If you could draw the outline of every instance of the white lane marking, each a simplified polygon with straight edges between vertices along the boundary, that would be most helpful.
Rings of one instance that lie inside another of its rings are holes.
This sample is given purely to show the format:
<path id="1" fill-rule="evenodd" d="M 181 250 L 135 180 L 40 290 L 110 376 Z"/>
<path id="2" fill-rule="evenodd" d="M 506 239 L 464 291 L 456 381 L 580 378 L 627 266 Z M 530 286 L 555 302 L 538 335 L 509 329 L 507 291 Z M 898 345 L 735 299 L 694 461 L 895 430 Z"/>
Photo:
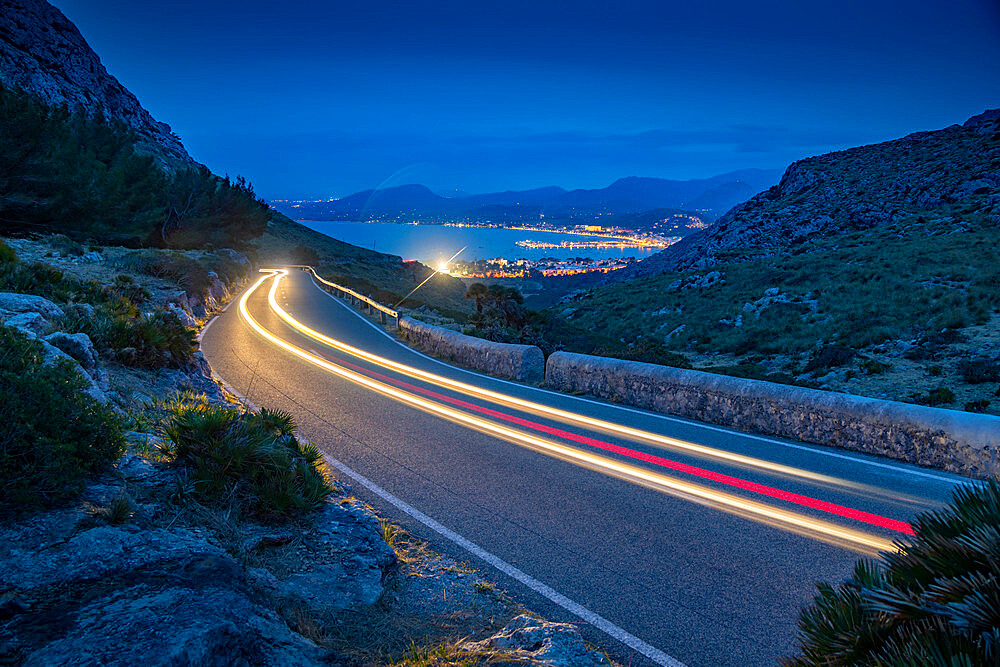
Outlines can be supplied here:
<path id="1" fill-rule="evenodd" d="M 442 536 L 586 622 L 658 664 L 668 667 L 686 667 L 681 662 L 579 604 L 433 519 L 369 480 L 344 464 L 324 453 L 325 460 L 338 470 L 408 515 Z"/>
<path id="2" fill-rule="evenodd" d="M 585 622 L 664 667 L 687 667 L 683 663 L 581 605 L 445 526 L 369 480 L 343 463 L 323 452 L 324 459 L 335 468 L 411 517 L 503 573 L 511 577 Z M 219 377 L 225 388 L 250 409 L 259 410 L 257 406 L 226 381 Z"/>
<path id="3" fill-rule="evenodd" d="M 777 440 L 769 437 L 734 430 L 695 421 L 598 401 L 584 397 L 565 394 L 542 388 L 493 377 L 475 371 L 454 366 L 419 351 L 400 342 L 364 316 L 316 284 L 315 278 L 310 274 L 311 281 L 319 291 L 385 337 L 406 350 L 446 368 L 493 381 L 521 388 L 588 403 L 602 407 L 614 409 L 717 432 L 736 437 L 752 439 L 793 449 L 864 464 L 898 473 L 921 477 L 952 485 L 965 481 L 964 477 L 957 475 L 953 477 L 871 460 L 866 458 L 819 449 L 810 446 Z"/>

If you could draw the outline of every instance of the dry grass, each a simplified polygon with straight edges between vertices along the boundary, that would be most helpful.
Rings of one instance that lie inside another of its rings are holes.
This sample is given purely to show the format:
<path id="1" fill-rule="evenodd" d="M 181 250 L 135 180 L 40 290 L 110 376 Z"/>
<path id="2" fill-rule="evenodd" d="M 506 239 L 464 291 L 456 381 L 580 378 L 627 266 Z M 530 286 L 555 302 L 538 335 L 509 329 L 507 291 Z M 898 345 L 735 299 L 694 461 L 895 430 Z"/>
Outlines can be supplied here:
<path id="1" fill-rule="evenodd" d="M 127 523 L 136 515 L 136 503 L 130 494 L 123 487 L 107 506 L 96 505 L 89 503 L 84 503 L 85 511 L 95 518 L 113 525 L 119 525 Z"/>
<path id="2" fill-rule="evenodd" d="M 401 659 L 393 663 L 401 667 L 437 667 L 477 665 L 527 664 L 527 660 L 515 654 L 497 649 L 470 649 L 466 647 L 465 640 L 458 640 L 426 646 L 420 646 L 412 643 Z"/>

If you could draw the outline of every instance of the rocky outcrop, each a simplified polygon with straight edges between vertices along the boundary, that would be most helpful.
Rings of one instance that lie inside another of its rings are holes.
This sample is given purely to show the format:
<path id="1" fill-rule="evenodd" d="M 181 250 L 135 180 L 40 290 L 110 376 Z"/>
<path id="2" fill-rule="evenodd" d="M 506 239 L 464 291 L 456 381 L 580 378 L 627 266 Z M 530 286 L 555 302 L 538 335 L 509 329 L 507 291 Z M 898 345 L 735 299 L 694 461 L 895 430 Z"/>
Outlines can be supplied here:
<path id="1" fill-rule="evenodd" d="M 384 577 L 397 563 L 394 551 L 383 540 L 378 520 L 358 501 L 343 499 L 284 527 L 246 521 L 228 527 L 246 537 L 226 539 L 190 519 L 184 504 L 171 500 L 178 483 L 173 468 L 129 453 L 118 463 L 116 471 L 95 481 L 85 490 L 83 507 L 56 509 L 0 524 L 0 657 L 28 665 L 231 665 L 328 665 L 331 655 L 288 627 L 288 621 L 304 613 L 330 621 L 336 612 L 361 610 L 377 602 L 385 590 Z M 128 491 L 133 515 L 123 524 L 106 524 L 102 512 Z M 272 566 L 266 551 L 296 540 L 295 560 L 278 559 L 279 567 Z M 155 447 L 155 435 L 130 432 L 130 442 Z M 181 515 L 188 515 L 183 527 L 173 525 Z"/>
<path id="2" fill-rule="evenodd" d="M 318 564 L 308 571 L 293 574 L 282 580 L 275 577 L 265 570 L 255 569 L 251 573 L 255 586 L 281 604 L 308 610 L 314 614 L 325 614 L 346 609 L 357 609 L 375 604 L 383 594 L 386 571 L 398 562 L 395 553 L 383 539 L 377 519 L 359 502 L 344 503 L 327 503 L 315 517 L 314 534 L 342 556 L 334 561 Z"/>
<path id="3" fill-rule="evenodd" d="M 1000 473 L 1000 417 L 920 406 L 650 364 L 556 351 L 546 360 L 546 384 L 554 389 L 581 392 L 651 410 L 745 430 L 860 451 L 983 478 Z"/>
<path id="4" fill-rule="evenodd" d="M 492 342 L 414 320 L 402 316 L 399 320 L 399 331 L 404 340 L 418 349 L 461 366 L 467 367 L 489 374 L 530 383 L 543 381 L 545 361 L 541 349 L 535 346 Z"/>
<path id="5" fill-rule="evenodd" d="M 804 159 L 789 166 L 779 184 L 733 208 L 710 227 L 690 235 L 669 248 L 639 263 L 635 268 L 613 272 L 607 280 L 616 281 L 679 270 L 700 269 L 716 264 L 722 254 L 727 262 L 766 253 L 783 253 L 814 236 L 863 230 L 904 220 L 912 216 L 932 217 L 960 210 L 964 216 L 982 214 L 1000 222 L 1000 140 L 1000 110 L 989 110 L 961 124 L 931 132 L 919 132 L 900 139 Z"/>
<path id="6" fill-rule="evenodd" d="M 462 650 L 478 653 L 492 649 L 503 651 L 504 655 L 530 664 L 554 667 L 592 667 L 611 664 L 600 653 L 588 650 L 577 628 L 571 624 L 546 621 L 527 614 L 521 614 L 510 621 L 503 629 L 487 639 L 477 642 L 467 642 L 462 645 Z"/>
<path id="7" fill-rule="evenodd" d="M 107 375 L 98 367 L 97 354 L 89 337 L 84 333 L 70 334 L 63 332 L 54 332 L 39 340 L 38 336 L 53 328 L 53 321 L 64 316 L 64 310 L 51 301 L 40 296 L 16 293 L 0 293 L 0 324 L 16 329 L 31 339 L 37 339 L 43 348 L 43 363 L 49 365 L 64 360 L 70 363 L 87 383 L 86 393 L 103 404 L 109 402 L 106 393 Z"/>
<path id="8" fill-rule="evenodd" d="M 187 530 L 140 530 L 133 526 L 84 528 L 81 515 L 70 515 L 65 512 L 50 512 L 29 522 L 0 529 L 0 590 L 8 603 L 6 627 L 0 632 L 0 653 L 20 656 L 24 665 L 128 665 L 132 664 L 169 665 L 277 664 L 318 665 L 324 652 L 302 636 L 294 634 L 274 611 L 253 600 L 239 564 L 222 550 Z"/>
<path id="9" fill-rule="evenodd" d="M 109 399 L 99 381 L 102 377 L 95 365 L 89 373 L 78 361 L 58 347 L 42 339 L 40 342 L 43 347 L 43 365 L 52 365 L 62 361 L 69 362 L 78 372 L 88 385 L 84 392 L 101 403 L 107 403 Z"/>
<path id="10" fill-rule="evenodd" d="M 166 164 L 174 166 L 189 166 L 194 164 L 178 137 L 172 133 L 168 125 L 155 120 L 131 92 L 109 73 L 73 23 L 57 9 L 43 0 L 4 0 L 0 14 L 0 83 L 32 93 L 53 106 L 66 105 L 72 109 L 81 109 L 88 113 L 100 113 L 109 118 L 121 121 L 139 134 L 139 148 L 157 156 Z"/>

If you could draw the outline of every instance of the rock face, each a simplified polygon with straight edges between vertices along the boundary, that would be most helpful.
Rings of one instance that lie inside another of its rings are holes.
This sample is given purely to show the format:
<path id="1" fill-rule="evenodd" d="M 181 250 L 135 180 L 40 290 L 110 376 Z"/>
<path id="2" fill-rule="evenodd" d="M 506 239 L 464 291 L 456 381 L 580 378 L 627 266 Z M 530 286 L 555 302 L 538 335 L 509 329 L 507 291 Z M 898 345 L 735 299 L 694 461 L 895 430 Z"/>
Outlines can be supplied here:
<path id="1" fill-rule="evenodd" d="M 139 146 L 172 166 L 191 166 L 193 162 L 181 143 L 166 124 L 155 120 L 141 105 L 135 96 L 107 71 L 74 24 L 57 9 L 43 0 L 4 0 L 0 14 L 0 80 L 5 86 L 23 89 L 56 106 L 64 104 L 74 109 L 84 109 L 89 113 L 100 111 L 106 117 L 122 121 L 137 132 L 140 138 Z"/>
<path id="2" fill-rule="evenodd" d="M 554 389 L 584 392 L 638 407 L 740 429 L 840 447 L 880 455 L 978 477 L 1000 474 L 1000 417 L 920 406 L 650 364 L 556 351 L 546 360 L 546 384 Z"/>
<path id="3" fill-rule="evenodd" d="M 812 236 L 868 229 L 917 215 L 932 216 L 946 214 L 944 208 L 960 208 L 968 214 L 979 212 L 1000 220 L 1000 110 L 991 110 L 970 119 L 963 125 L 956 125 L 937 131 L 915 133 L 900 139 L 804 159 L 789 166 L 779 184 L 734 207 L 710 227 L 689 236 L 669 248 L 641 262 L 636 268 L 613 272 L 609 282 L 679 270 L 698 269 L 715 264 L 724 253 L 727 261 L 738 260 L 744 251 L 780 253 L 796 246 Z"/>
<path id="4" fill-rule="evenodd" d="M 427 353 L 446 359 L 459 365 L 475 369 L 489 374 L 531 383 L 543 381 L 545 360 L 541 349 L 535 346 L 499 343 L 464 335 L 453 331 L 407 318 L 401 317 L 399 321 L 399 332 L 407 342 Z"/>

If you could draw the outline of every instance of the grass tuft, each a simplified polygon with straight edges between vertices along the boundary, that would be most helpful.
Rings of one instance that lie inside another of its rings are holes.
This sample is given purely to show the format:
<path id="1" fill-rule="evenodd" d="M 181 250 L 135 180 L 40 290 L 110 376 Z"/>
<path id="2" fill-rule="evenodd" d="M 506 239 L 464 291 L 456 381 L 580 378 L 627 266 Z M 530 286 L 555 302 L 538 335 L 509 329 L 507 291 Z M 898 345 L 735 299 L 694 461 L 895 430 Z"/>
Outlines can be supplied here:
<path id="1" fill-rule="evenodd" d="M 314 445 L 300 443 L 295 435 L 296 427 L 291 417 L 286 413 L 264 409 L 257 413 L 249 412 L 241 413 L 231 409 L 202 402 L 179 402 L 172 404 L 160 433 L 170 442 L 163 449 L 165 455 L 186 469 L 189 474 L 183 493 L 192 493 L 201 499 L 215 501 L 228 497 L 238 498 L 250 513 L 266 518 L 291 515 L 317 508 L 331 493 L 332 489 L 322 465 L 322 455 Z"/>

